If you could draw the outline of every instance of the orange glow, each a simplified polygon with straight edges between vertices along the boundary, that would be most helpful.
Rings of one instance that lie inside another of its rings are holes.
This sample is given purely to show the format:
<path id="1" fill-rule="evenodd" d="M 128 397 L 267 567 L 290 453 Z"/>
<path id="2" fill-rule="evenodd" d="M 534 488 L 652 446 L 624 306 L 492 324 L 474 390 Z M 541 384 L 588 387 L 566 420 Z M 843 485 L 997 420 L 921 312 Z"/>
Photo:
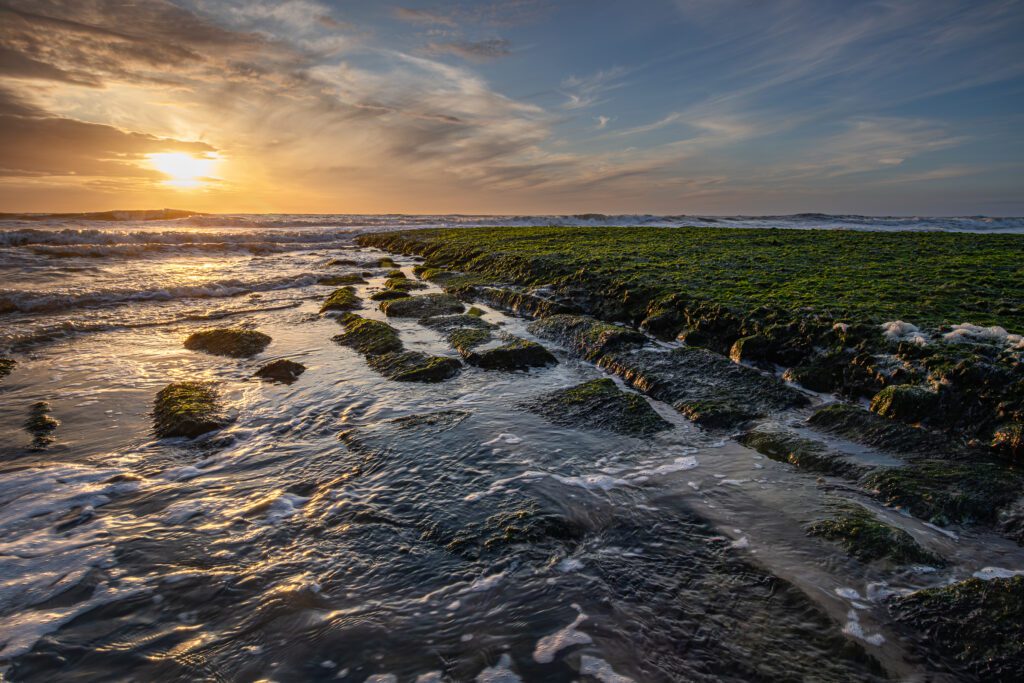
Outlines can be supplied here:
<path id="1" fill-rule="evenodd" d="M 153 168 L 168 176 L 164 184 L 169 187 L 181 189 L 196 189 L 204 187 L 214 178 L 214 173 L 219 160 L 218 155 L 197 156 L 182 152 L 156 153 L 147 155 L 149 163 Z"/>

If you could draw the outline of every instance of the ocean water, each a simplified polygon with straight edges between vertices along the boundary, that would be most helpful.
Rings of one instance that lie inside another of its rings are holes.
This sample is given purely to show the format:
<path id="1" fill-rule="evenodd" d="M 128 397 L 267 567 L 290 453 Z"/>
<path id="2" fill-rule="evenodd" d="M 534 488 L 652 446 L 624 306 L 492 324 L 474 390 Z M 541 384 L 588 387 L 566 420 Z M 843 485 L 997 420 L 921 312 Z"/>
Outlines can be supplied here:
<path id="1" fill-rule="evenodd" d="M 561 362 L 553 367 L 509 374 L 467 367 L 452 381 L 428 385 L 388 382 L 368 368 L 362 356 L 331 341 L 341 326 L 317 311 L 329 288 L 319 278 L 367 268 L 332 264 L 337 258 L 366 263 L 384 254 L 353 245 L 357 232 L 422 226 L 493 224 L 699 224 L 1022 231 L 1023 219 L 870 219 L 859 217 L 714 218 L 678 217 L 198 216 L 170 221 L 6 221 L 0 224 L 0 349 L 19 363 L 0 386 L 0 669 L 9 680 L 550 681 L 874 680 L 884 671 L 907 680 L 943 680 L 942 661 L 918 658 L 886 617 L 885 596 L 981 573 L 987 576 L 1024 569 L 1017 546 L 979 530 L 939 530 L 885 509 L 874 510 L 952 560 L 949 567 L 884 570 L 860 565 L 802 531 L 840 498 L 873 506 L 840 482 L 808 476 L 700 429 L 653 401 L 674 428 L 647 440 L 552 425 L 520 406 L 543 393 L 602 376 L 601 371 L 546 342 Z M 217 380 L 231 409 L 231 426 L 192 441 L 153 437 L 149 412 L 157 390 L 182 378 Z M 186 351 L 181 343 L 189 333 L 216 325 L 255 327 L 274 338 L 262 355 L 239 360 Z M 36 401 L 47 401 L 60 425 L 46 448 L 36 449 L 21 425 Z M 267 384 L 251 378 L 257 367 L 278 357 L 298 360 L 308 368 L 294 385 Z M 440 336 L 413 321 L 394 322 L 407 348 L 455 356 Z M 484 306 L 487 319 L 525 338 L 527 321 Z M 383 285 L 384 270 L 371 269 L 362 297 Z M 364 315 L 383 319 L 366 298 Z M 410 276 L 413 260 L 396 258 Z"/>

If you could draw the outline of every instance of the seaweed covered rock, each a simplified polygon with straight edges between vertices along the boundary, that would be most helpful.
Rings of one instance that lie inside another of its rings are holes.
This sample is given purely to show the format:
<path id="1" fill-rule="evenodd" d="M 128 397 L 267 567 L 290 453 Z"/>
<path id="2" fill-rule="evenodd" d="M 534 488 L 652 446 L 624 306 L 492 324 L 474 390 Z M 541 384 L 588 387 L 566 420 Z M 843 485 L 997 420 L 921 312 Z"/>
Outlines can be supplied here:
<path id="1" fill-rule="evenodd" d="M 376 267 L 393 269 L 397 268 L 397 265 L 393 259 L 393 258 L 386 256 L 378 259 L 373 263 Z"/>
<path id="2" fill-rule="evenodd" d="M 0 379 L 1 379 L 9 375 L 13 370 L 17 363 L 13 359 L 5 358 L 0 358 Z"/>
<path id="3" fill-rule="evenodd" d="M 465 307 L 460 301 L 449 295 L 436 293 L 413 296 L 382 302 L 380 308 L 388 317 L 399 317 L 420 318 L 445 315 L 464 312 Z"/>
<path id="4" fill-rule="evenodd" d="M 657 414 L 645 399 L 638 395 L 620 390 L 612 379 L 604 378 L 590 381 L 570 388 L 549 393 L 534 401 L 523 403 L 522 408 L 544 417 L 557 425 L 573 427 L 600 428 L 627 435 L 642 436 L 653 434 L 671 427 L 669 423 Z"/>
<path id="5" fill-rule="evenodd" d="M 468 315 L 478 317 L 485 315 L 485 311 L 475 306 L 471 306 L 465 314 Z"/>
<path id="6" fill-rule="evenodd" d="M 965 670 L 984 681 L 1019 681 L 1024 667 L 1024 639 L 1021 635 L 1021 625 L 1024 618 L 1024 576 L 986 580 L 974 578 L 947 586 L 920 590 L 910 594 L 891 598 L 888 606 L 896 619 L 922 634 L 930 647 L 946 654 Z"/>
<path id="7" fill-rule="evenodd" d="M 891 385 L 879 392 L 872 400 L 870 406 L 871 411 L 883 417 L 909 423 L 920 423 L 934 414 L 938 404 L 938 397 L 936 393 L 920 387 L 907 385 Z"/>
<path id="8" fill-rule="evenodd" d="M 796 383 L 807 389 L 817 392 L 830 392 L 836 389 L 838 376 L 842 373 L 837 373 L 835 368 L 823 363 L 813 363 L 788 368 L 783 375 L 784 380 Z"/>
<path id="9" fill-rule="evenodd" d="M 425 413 L 415 414 L 392 419 L 388 421 L 401 429 L 424 429 L 434 432 L 446 431 L 456 427 L 473 413 L 463 410 L 451 409 Z"/>
<path id="10" fill-rule="evenodd" d="M 386 280 L 384 284 L 387 289 L 399 291 L 407 291 L 428 288 L 427 284 L 406 278 L 404 275 L 397 277 L 391 277 Z"/>
<path id="11" fill-rule="evenodd" d="M 839 455 L 829 452 L 823 444 L 788 433 L 758 428 L 747 432 L 739 437 L 739 442 L 775 461 L 789 463 L 800 469 L 838 476 L 856 477 L 864 473 L 865 468 L 842 459 Z"/>
<path id="12" fill-rule="evenodd" d="M 994 523 L 1000 509 L 1011 504 L 1024 493 L 1024 475 L 995 463 L 983 462 L 952 462 L 948 460 L 927 459 L 913 462 L 905 466 L 876 470 L 864 478 L 863 483 L 867 488 L 875 490 L 884 503 L 904 508 L 917 517 L 939 524 L 973 522 Z"/>
<path id="13" fill-rule="evenodd" d="M 193 333 L 185 340 L 184 345 L 186 349 L 206 352 L 212 354 L 239 358 L 252 356 L 261 352 L 271 343 L 271 337 L 258 331 L 234 328 L 218 328 Z"/>
<path id="14" fill-rule="evenodd" d="M 468 346 L 464 343 L 456 348 L 469 364 L 486 369 L 511 370 L 518 370 L 557 364 L 557 359 L 543 346 L 535 342 L 519 338 L 515 338 L 498 346 L 477 350 L 477 345 Z M 480 334 L 482 330 L 465 330 L 465 331 Z"/>
<path id="15" fill-rule="evenodd" d="M 387 301 L 397 299 L 406 298 L 410 296 L 409 292 L 404 290 L 390 289 L 385 289 L 372 293 L 369 298 L 374 301 Z"/>
<path id="16" fill-rule="evenodd" d="M 342 345 L 348 346 L 364 354 L 375 355 L 401 351 L 403 347 L 398 331 L 392 326 L 380 321 L 364 318 L 355 314 L 348 313 L 342 319 L 346 331 L 332 339 Z"/>
<path id="17" fill-rule="evenodd" d="M 859 505 L 850 503 L 837 506 L 837 514 L 830 519 L 822 520 L 810 524 L 807 529 L 809 534 L 839 543 L 850 555 L 863 562 L 869 562 L 886 559 L 896 564 L 922 564 L 939 567 L 944 564 L 943 560 L 921 547 L 909 533 L 880 521 L 868 511 Z"/>
<path id="18" fill-rule="evenodd" d="M 293 383 L 306 370 L 305 366 L 300 363 L 286 359 L 279 359 L 263 366 L 257 370 L 254 376 L 261 379 L 288 384 Z"/>
<path id="19" fill-rule="evenodd" d="M 647 340 L 643 334 L 634 330 L 603 322 L 589 316 L 562 314 L 555 314 L 530 323 L 529 329 L 532 334 L 561 343 L 587 359 L 592 360 L 612 350 L 636 348 L 645 344 Z"/>
<path id="20" fill-rule="evenodd" d="M 440 524 L 432 524 L 423 530 L 423 538 L 441 544 L 447 551 L 469 559 L 477 559 L 486 554 L 503 551 L 520 544 L 543 547 L 549 544 L 574 544 L 584 537 L 587 530 L 585 526 L 552 512 L 542 510 L 535 504 L 528 503 L 515 508 L 502 510 L 491 515 L 482 521 L 472 521 L 457 529 L 448 529 Z"/>
<path id="21" fill-rule="evenodd" d="M 54 441 L 53 433 L 60 424 L 51 414 L 52 410 L 50 404 L 44 401 L 39 401 L 31 405 L 27 417 L 22 427 L 33 437 L 32 445 L 33 449 L 43 449 Z"/>
<path id="22" fill-rule="evenodd" d="M 476 316 L 465 313 L 466 314 L 444 315 L 424 318 L 419 321 L 424 326 L 443 334 L 447 334 L 455 330 L 462 329 L 493 330 L 497 329 L 497 325 L 488 322 Z"/>
<path id="23" fill-rule="evenodd" d="M 368 282 L 358 273 L 349 273 L 340 275 L 328 276 L 323 277 L 318 280 L 318 284 L 332 286 L 337 286 L 361 284 Z"/>
<path id="24" fill-rule="evenodd" d="M 200 381 L 173 382 L 164 388 L 156 396 L 152 413 L 154 420 L 154 430 L 157 436 L 161 438 L 182 436 L 192 438 L 223 427 L 229 422 L 221 404 L 218 392 L 214 384 Z"/>
<path id="25" fill-rule="evenodd" d="M 322 305 L 320 311 L 325 312 L 334 310 L 341 311 L 349 311 L 357 308 L 361 305 L 361 301 L 355 293 L 355 289 L 349 285 L 336 290 L 329 295 Z"/>
<path id="26" fill-rule="evenodd" d="M 457 359 L 430 355 L 425 353 L 412 351 L 392 352 L 377 355 L 368 356 L 368 365 L 389 379 L 397 381 L 440 382 L 455 376 L 461 370 L 461 364 Z"/>
<path id="27" fill-rule="evenodd" d="M 498 287 L 487 284 L 480 284 L 478 276 L 463 276 L 459 279 L 451 278 L 447 279 L 444 285 L 445 290 L 463 296 L 469 296 L 496 307 L 508 310 L 519 315 L 538 317 L 543 317 L 560 314 L 576 314 L 580 312 L 577 307 L 542 295 L 536 292 L 524 291 L 508 287 Z"/>
<path id="28" fill-rule="evenodd" d="M 385 277 L 390 278 L 406 278 L 406 276 L 401 269 L 393 269 L 388 271 L 385 275 Z"/>
<path id="29" fill-rule="evenodd" d="M 1007 423 L 997 429 L 993 435 L 991 446 L 998 451 L 1008 456 L 1017 460 L 1024 460 L 1024 423 Z"/>
<path id="30" fill-rule="evenodd" d="M 448 332 L 446 336 L 451 346 L 465 358 L 467 358 L 473 353 L 473 349 L 488 343 L 493 338 L 490 330 L 470 327 L 454 329 Z"/>
<path id="31" fill-rule="evenodd" d="M 773 363 L 773 356 L 774 346 L 771 340 L 761 333 L 740 338 L 730 347 L 729 358 L 735 362 L 740 362 L 760 366 L 771 367 Z"/>
<path id="32" fill-rule="evenodd" d="M 912 454 L 930 456 L 940 454 L 949 456 L 954 449 L 945 436 L 925 429 L 913 427 L 881 417 L 854 405 L 839 403 L 821 408 L 809 418 L 808 423 L 818 429 L 838 435 L 860 444 L 884 449 L 898 454 Z"/>

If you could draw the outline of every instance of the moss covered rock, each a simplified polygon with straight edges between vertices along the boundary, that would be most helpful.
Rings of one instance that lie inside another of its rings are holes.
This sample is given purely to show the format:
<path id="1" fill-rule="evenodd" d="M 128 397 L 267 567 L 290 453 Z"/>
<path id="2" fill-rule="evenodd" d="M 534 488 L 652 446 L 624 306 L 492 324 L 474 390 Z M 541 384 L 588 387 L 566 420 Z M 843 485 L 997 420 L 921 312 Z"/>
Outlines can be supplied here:
<path id="1" fill-rule="evenodd" d="M 388 278 L 406 278 L 406 276 L 401 269 L 394 269 L 389 271 L 384 275 Z"/>
<path id="2" fill-rule="evenodd" d="M 271 337 L 258 331 L 234 328 L 219 328 L 217 329 L 205 330 L 191 334 L 184 342 L 185 349 L 200 351 L 213 354 L 238 358 L 252 356 L 261 352 L 271 343 Z"/>
<path id="3" fill-rule="evenodd" d="M 612 379 L 604 378 L 590 381 L 570 388 L 549 393 L 534 401 L 524 403 L 522 407 L 529 411 L 542 416 L 560 426 L 606 429 L 617 433 L 636 436 L 650 435 L 672 427 L 669 423 L 658 415 L 644 398 L 638 395 L 620 390 Z"/>
<path id="4" fill-rule="evenodd" d="M 263 366 L 253 376 L 266 380 L 288 384 L 296 381 L 301 374 L 306 370 L 305 366 L 300 363 L 285 359 L 279 359 Z"/>
<path id="5" fill-rule="evenodd" d="M 470 356 L 475 348 L 488 343 L 492 337 L 491 331 L 484 329 L 467 327 L 452 330 L 446 334 L 448 340 L 452 347 L 464 357 Z"/>
<path id="6" fill-rule="evenodd" d="M 364 318 L 355 314 L 348 313 L 342 319 L 346 331 L 332 339 L 342 345 L 348 346 L 364 354 L 375 355 L 401 351 L 403 347 L 398 331 L 392 326 L 380 321 Z"/>
<path id="7" fill-rule="evenodd" d="M 423 325 L 440 333 L 445 334 L 461 329 L 473 329 L 489 331 L 497 329 L 498 326 L 468 314 L 443 315 L 424 318 L 418 322 Z"/>
<path id="8" fill-rule="evenodd" d="M 368 282 L 358 273 L 349 273 L 340 275 L 328 276 L 323 277 L 318 280 L 318 284 L 333 286 L 337 286 L 361 284 Z"/>
<path id="9" fill-rule="evenodd" d="M 938 557 L 922 548 L 909 533 L 882 522 L 864 508 L 854 504 L 839 505 L 836 516 L 810 524 L 807 529 L 809 534 L 837 542 L 851 555 L 861 561 L 868 562 L 885 559 L 897 564 L 922 564 L 939 567 L 945 563 Z"/>
<path id="10" fill-rule="evenodd" d="M 674 404 L 675 409 L 688 419 L 706 428 L 719 429 L 726 429 L 739 426 L 758 416 L 756 412 L 745 406 L 726 400 L 705 400 L 687 401 L 683 400 Z"/>
<path id="11" fill-rule="evenodd" d="M 397 381 L 440 382 L 455 376 L 461 370 L 461 363 L 457 359 L 431 355 L 421 352 L 406 351 L 402 352 L 391 352 L 378 355 L 372 355 L 368 357 L 368 365 L 389 379 Z"/>
<path id="12" fill-rule="evenodd" d="M 229 422 L 221 404 L 217 389 L 212 383 L 196 381 L 173 382 L 157 393 L 153 408 L 154 430 L 157 436 L 161 438 L 182 436 L 192 438 L 223 427 Z"/>
<path id="13" fill-rule="evenodd" d="M 998 428 L 995 432 L 992 439 L 991 446 L 998 451 L 1008 456 L 1017 460 L 1024 460 L 1024 423 L 1008 423 Z"/>
<path id="14" fill-rule="evenodd" d="M 466 313 L 468 315 L 478 317 L 484 316 L 486 312 L 478 307 L 474 306 L 471 306 Z"/>
<path id="15" fill-rule="evenodd" d="M 920 387 L 907 385 L 893 385 L 887 387 L 874 396 L 870 405 L 870 410 L 883 417 L 909 423 L 920 423 L 934 414 L 938 404 L 938 397 L 936 393 Z"/>
<path id="16" fill-rule="evenodd" d="M 44 401 L 39 401 L 31 405 L 27 417 L 22 427 L 33 437 L 32 447 L 36 449 L 43 449 L 54 441 L 53 433 L 61 423 L 50 415 L 52 411 L 50 404 Z"/>
<path id="17" fill-rule="evenodd" d="M 946 437 L 926 429 L 917 428 L 886 419 L 854 405 L 838 403 L 820 409 L 809 418 L 808 422 L 814 427 L 846 438 L 857 443 L 890 451 L 895 453 L 931 456 L 938 454 L 949 454 L 954 448 Z"/>
<path id="18" fill-rule="evenodd" d="M 331 293 L 324 302 L 320 310 L 323 312 L 335 310 L 340 311 L 349 311 L 360 307 L 361 301 L 355 293 L 355 289 L 349 285 L 338 289 Z"/>
<path id="19" fill-rule="evenodd" d="M 855 477 L 864 473 L 864 468 L 844 460 L 836 454 L 829 452 L 823 444 L 791 434 L 765 429 L 756 429 L 745 433 L 739 439 L 740 443 L 774 460 L 791 464 L 801 469 L 833 475 Z"/>
<path id="20" fill-rule="evenodd" d="M 408 291 L 392 289 L 385 289 L 372 293 L 369 298 L 374 301 L 387 301 L 397 299 L 406 298 L 410 296 Z"/>
<path id="21" fill-rule="evenodd" d="M 17 364 L 15 360 L 8 358 L 0 358 L 0 379 L 1 379 L 9 375 Z"/>
<path id="22" fill-rule="evenodd" d="M 1024 576 L 986 580 L 974 578 L 947 586 L 923 590 L 890 599 L 889 607 L 896 619 L 924 635 L 929 646 L 950 656 L 964 669 L 984 681 L 1019 681 L 1024 670 L 1024 639 L 1021 628 L 1024 617 Z"/>
<path id="23" fill-rule="evenodd" d="M 387 279 L 384 284 L 386 288 L 394 290 L 405 291 L 424 289 L 428 287 L 426 283 L 406 278 L 403 274 L 399 277 L 392 277 Z"/>
<path id="24" fill-rule="evenodd" d="M 831 392 L 837 387 L 837 374 L 834 368 L 823 364 L 812 363 L 789 368 L 783 374 L 783 380 L 794 382 L 812 391 L 821 392 Z"/>
<path id="25" fill-rule="evenodd" d="M 730 349 L 729 356 L 731 360 L 760 366 L 772 366 L 775 345 L 766 335 L 756 334 L 743 337 L 734 342 Z"/>
<path id="26" fill-rule="evenodd" d="M 518 338 L 515 338 L 499 346 L 483 349 L 477 349 L 471 346 L 465 350 L 456 347 L 469 364 L 486 369 L 511 370 L 520 370 L 557 364 L 557 359 L 543 346 L 535 342 Z M 480 333 L 480 330 L 469 330 L 474 333 Z"/>
<path id="27" fill-rule="evenodd" d="M 591 317 L 565 314 L 555 314 L 530 323 L 529 329 L 532 334 L 561 343 L 587 359 L 592 360 L 610 351 L 629 348 L 636 348 L 645 344 L 647 340 L 643 334 L 634 330 L 603 322 Z"/>
<path id="28" fill-rule="evenodd" d="M 397 268 L 397 265 L 393 259 L 393 258 L 387 256 L 377 259 L 373 264 L 380 268 L 387 268 L 392 269 Z"/>
<path id="29" fill-rule="evenodd" d="M 463 312 L 465 307 L 459 300 L 449 295 L 436 293 L 408 297 L 382 302 L 380 308 L 388 317 L 399 317 L 422 318 Z"/>

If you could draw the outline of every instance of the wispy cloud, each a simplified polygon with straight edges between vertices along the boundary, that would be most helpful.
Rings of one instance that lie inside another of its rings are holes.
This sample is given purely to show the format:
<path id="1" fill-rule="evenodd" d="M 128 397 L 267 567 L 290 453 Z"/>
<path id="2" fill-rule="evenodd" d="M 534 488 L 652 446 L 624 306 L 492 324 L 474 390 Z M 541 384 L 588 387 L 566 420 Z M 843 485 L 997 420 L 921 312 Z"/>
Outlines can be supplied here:
<path id="1" fill-rule="evenodd" d="M 446 26 L 452 28 L 457 28 L 458 24 L 453 17 L 438 12 L 420 9 L 404 7 L 397 7 L 392 10 L 392 14 L 398 19 L 407 22 L 418 24 Z"/>
<path id="2" fill-rule="evenodd" d="M 432 42 L 427 44 L 427 52 L 434 54 L 451 54 L 472 61 L 487 61 L 506 56 L 511 54 L 511 43 L 505 39 L 496 38 L 482 41 L 464 41 Z"/>
<path id="3" fill-rule="evenodd" d="M 562 81 L 560 92 L 567 99 L 561 106 L 565 109 L 580 109 L 590 107 L 605 101 L 605 96 L 610 92 L 626 85 L 623 79 L 626 73 L 626 69 L 617 66 L 607 69 L 598 71 L 588 76 L 581 77 L 570 76 Z"/>

